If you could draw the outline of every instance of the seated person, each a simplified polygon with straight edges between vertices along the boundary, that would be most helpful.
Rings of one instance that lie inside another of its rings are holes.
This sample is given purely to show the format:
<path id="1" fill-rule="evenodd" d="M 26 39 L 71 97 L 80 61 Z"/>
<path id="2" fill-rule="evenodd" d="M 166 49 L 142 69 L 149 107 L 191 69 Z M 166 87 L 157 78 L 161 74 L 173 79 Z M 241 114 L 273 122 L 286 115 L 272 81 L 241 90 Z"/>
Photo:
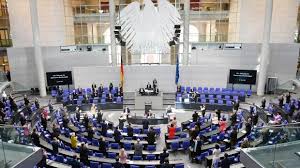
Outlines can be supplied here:
<path id="1" fill-rule="evenodd" d="M 177 85 L 177 93 L 180 93 L 181 91 L 181 85 Z"/>
<path id="2" fill-rule="evenodd" d="M 107 102 L 113 102 L 113 97 L 111 93 L 109 93 L 107 98 Z"/>
<path id="3" fill-rule="evenodd" d="M 145 91 L 144 88 L 140 88 L 139 91 L 139 92 L 141 95 L 145 95 Z"/>
<path id="4" fill-rule="evenodd" d="M 150 83 L 148 82 L 147 86 L 146 84 L 146 89 L 150 89 L 148 90 L 152 89 L 152 87 Z"/>
<path id="5" fill-rule="evenodd" d="M 282 117 L 278 111 L 274 117 L 274 120 L 270 120 L 269 123 L 270 124 L 275 124 L 276 125 L 281 124 L 282 118 Z"/>

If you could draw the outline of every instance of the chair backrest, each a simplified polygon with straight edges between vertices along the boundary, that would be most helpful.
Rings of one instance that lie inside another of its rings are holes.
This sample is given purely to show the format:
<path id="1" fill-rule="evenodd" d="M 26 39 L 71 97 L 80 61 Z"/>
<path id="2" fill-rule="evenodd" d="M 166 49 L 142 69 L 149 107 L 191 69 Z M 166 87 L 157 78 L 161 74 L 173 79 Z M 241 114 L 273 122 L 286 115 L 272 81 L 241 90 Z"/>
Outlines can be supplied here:
<path id="1" fill-rule="evenodd" d="M 108 154 L 108 158 L 112 158 L 115 159 L 116 157 L 116 153 L 109 152 Z"/>
<path id="2" fill-rule="evenodd" d="M 130 165 L 130 168 L 140 168 L 140 166 L 134 165 Z"/>
<path id="3" fill-rule="evenodd" d="M 184 164 L 175 164 L 175 168 L 184 168 Z"/>
<path id="4" fill-rule="evenodd" d="M 127 150 L 131 150 L 132 148 L 132 144 L 130 143 L 124 143 L 123 146 L 124 144 L 124 149 Z"/>
<path id="5" fill-rule="evenodd" d="M 90 164 L 90 168 L 99 168 L 99 164 L 100 163 L 96 162 L 91 161 Z"/>
<path id="6" fill-rule="evenodd" d="M 179 142 L 171 142 L 171 149 L 173 150 L 177 150 L 179 147 Z"/>
<path id="7" fill-rule="evenodd" d="M 142 160 L 142 156 L 138 156 L 134 155 L 132 158 L 132 160 Z"/>
<path id="8" fill-rule="evenodd" d="M 63 156 L 58 154 L 56 157 L 56 161 L 63 163 L 64 163 L 64 157 Z"/>
<path id="9" fill-rule="evenodd" d="M 188 149 L 190 145 L 190 141 L 188 140 L 184 141 L 183 140 L 182 147 L 185 151 L 186 150 Z"/>
<path id="10" fill-rule="evenodd" d="M 147 148 L 148 151 L 155 151 L 156 150 L 156 146 L 154 145 L 148 145 Z"/>
<path id="11" fill-rule="evenodd" d="M 103 158 L 104 154 L 103 156 L 103 153 L 95 153 L 95 157 Z"/>
<path id="12" fill-rule="evenodd" d="M 102 163 L 102 168 L 112 168 L 112 164 L 108 163 Z"/>
<path id="13" fill-rule="evenodd" d="M 146 159 L 149 160 L 155 160 L 156 159 L 155 155 L 151 154 L 150 154 L 146 156 Z"/>
<path id="14" fill-rule="evenodd" d="M 111 148 L 114 149 L 119 149 L 119 144 L 117 143 L 111 143 Z"/>

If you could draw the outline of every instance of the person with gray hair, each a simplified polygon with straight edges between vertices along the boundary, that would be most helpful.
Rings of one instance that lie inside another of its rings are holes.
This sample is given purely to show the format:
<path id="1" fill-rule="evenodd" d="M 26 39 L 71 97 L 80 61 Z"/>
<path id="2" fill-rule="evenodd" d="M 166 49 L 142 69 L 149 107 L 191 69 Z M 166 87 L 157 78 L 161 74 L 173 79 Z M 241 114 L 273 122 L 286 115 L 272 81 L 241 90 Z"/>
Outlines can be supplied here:
<path id="1" fill-rule="evenodd" d="M 134 155 L 137 156 L 142 156 L 143 150 L 143 146 L 144 145 L 140 144 L 140 139 L 137 139 L 137 143 L 135 144 L 134 145 Z"/>

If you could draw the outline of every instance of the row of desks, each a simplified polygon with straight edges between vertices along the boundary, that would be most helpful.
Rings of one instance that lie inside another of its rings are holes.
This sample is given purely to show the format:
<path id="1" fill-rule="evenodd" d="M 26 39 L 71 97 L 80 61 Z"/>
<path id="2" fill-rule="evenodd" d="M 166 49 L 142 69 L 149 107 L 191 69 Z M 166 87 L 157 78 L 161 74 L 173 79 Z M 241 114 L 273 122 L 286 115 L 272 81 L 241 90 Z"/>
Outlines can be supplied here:
<path id="1" fill-rule="evenodd" d="M 132 165 L 144 166 L 149 165 L 156 165 L 154 166 L 160 165 L 160 161 L 158 160 L 150 160 L 152 161 L 144 160 L 128 160 L 127 164 Z M 109 158 L 101 158 L 93 156 L 89 156 L 89 161 L 93 161 L 103 163 L 115 163 L 115 159 Z M 59 153 L 65 156 L 72 157 L 73 155 L 77 155 L 78 158 L 81 156 L 77 153 L 65 150 L 60 148 L 59 151 Z M 41 138 L 40 137 L 41 146 L 47 150 L 50 151 L 52 151 L 52 146 Z M 177 160 L 170 160 L 170 164 L 182 164 L 183 162 L 183 161 L 179 159 Z"/>

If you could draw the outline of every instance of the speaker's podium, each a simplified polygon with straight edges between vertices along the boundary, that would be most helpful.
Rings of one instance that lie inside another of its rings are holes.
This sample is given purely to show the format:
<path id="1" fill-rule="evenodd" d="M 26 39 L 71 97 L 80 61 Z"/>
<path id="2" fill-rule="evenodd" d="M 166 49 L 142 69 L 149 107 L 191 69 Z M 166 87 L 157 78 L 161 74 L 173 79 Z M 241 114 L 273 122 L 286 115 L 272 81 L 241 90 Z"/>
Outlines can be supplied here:
<path id="1" fill-rule="evenodd" d="M 150 109 L 159 110 L 163 109 L 163 93 L 161 92 L 160 91 L 158 95 L 140 95 L 139 92 L 135 92 L 135 109 L 138 110 L 144 110 L 149 111 Z"/>

